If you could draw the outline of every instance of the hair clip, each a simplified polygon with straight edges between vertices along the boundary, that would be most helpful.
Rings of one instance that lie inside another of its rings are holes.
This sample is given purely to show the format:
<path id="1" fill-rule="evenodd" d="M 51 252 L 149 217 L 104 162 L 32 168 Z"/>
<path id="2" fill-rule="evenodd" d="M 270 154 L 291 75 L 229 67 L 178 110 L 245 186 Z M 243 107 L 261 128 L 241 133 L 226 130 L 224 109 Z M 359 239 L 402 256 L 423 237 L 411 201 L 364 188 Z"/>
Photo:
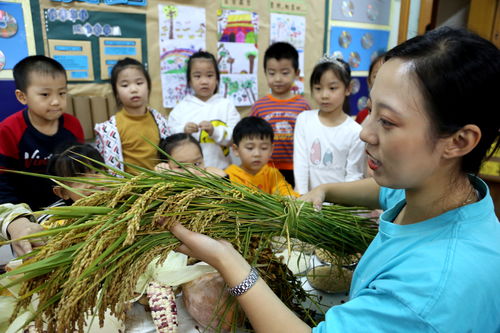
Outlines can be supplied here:
<path id="1" fill-rule="evenodd" d="M 317 63 L 317 65 L 325 63 L 332 63 L 344 69 L 345 67 L 344 63 L 336 57 L 332 55 L 333 56 L 329 56 L 326 52 L 319 60 Z"/>

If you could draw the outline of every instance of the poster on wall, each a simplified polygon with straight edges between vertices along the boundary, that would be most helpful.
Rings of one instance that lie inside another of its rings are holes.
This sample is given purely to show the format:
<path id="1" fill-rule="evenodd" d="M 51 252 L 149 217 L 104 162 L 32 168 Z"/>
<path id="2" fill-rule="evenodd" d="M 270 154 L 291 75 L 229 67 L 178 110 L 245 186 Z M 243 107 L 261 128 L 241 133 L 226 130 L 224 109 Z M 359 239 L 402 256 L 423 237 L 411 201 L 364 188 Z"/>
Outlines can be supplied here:
<path id="1" fill-rule="evenodd" d="M 197 7 L 176 5 L 164 5 L 160 4 L 158 7 L 160 63 L 163 103 L 163 107 L 174 107 L 186 94 L 188 89 L 186 79 L 187 61 L 192 54 L 206 47 L 206 32 L 205 9 Z"/>
<path id="2" fill-rule="evenodd" d="M 71 50 L 59 47 L 58 55 L 63 56 L 65 69 L 70 71 L 74 74 L 68 76 L 68 81 L 84 81 L 103 82 L 108 79 L 111 68 L 120 58 L 131 57 L 137 59 L 147 67 L 147 53 L 146 44 L 147 40 L 146 25 L 146 16 L 142 14 L 136 14 L 113 12 L 89 11 L 75 6 L 71 8 L 59 7 L 44 8 L 44 14 L 46 33 L 49 41 L 57 39 L 59 46 L 72 46 Z M 83 40 L 90 43 L 90 53 L 87 52 L 88 48 L 82 48 L 82 54 L 78 53 L 78 48 Z M 84 69 L 84 56 L 88 57 L 88 69 Z M 88 70 L 88 77 L 83 73 Z M 71 65 L 73 69 L 66 67 Z"/>
<path id="3" fill-rule="evenodd" d="M 330 30 L 330 45 L 329 54 L 339 57 L 349 63 L 352 71 L 368 71 L 371 62 L 379 54 L 387 50 L 389 38 L 389 31 L 381 30 L 336 26 L 332 26 Z"/>
<path id="4" fill-rule="evenodd" d="M 297 94 L 304 94 L 304 56 L 306 32 L 306 20 L 304 16 L 275 13 L 271 13 L 270 18 L 270 43 L 281 42 L 287 42 L 293 45 L 297 49 L 299 56 L 299 65 L 300 75 L 295 81 L 292 91 Z"/>
<path id="5" fill-rule="evenodd" d="M 258 82 L 257 77 L 258 51 L 257 47 L 258 35 L 258 15 L 252 12 L 237 10 L 218 10 L 217 30 L 218 46 L 216 55 L 217 61 L 221 75 L 221 81 L 219 84 L 220 93 L 225 97 L 230 98 L 236 106 L 243 106 L 252 105 L 255 101 L 257 96 Z"/>
<path id="6" fill-rule="evenodd" d="M 14 65 L 29 54 L 28 49 L 28 44 L 25 23 L 25 19 L 23 11 L 23 3 L 19 2 L 10 2 L 0 1 L 0 71 L 13 69 Z"/>
<path id="7" fill-rule="evenodd" d="M 383 25 L 389 25 L 391 6 L 391 0 L 343 0 L 341 1 L 331 1 L 330 20 L 347 21 L 361 23 Z"/>

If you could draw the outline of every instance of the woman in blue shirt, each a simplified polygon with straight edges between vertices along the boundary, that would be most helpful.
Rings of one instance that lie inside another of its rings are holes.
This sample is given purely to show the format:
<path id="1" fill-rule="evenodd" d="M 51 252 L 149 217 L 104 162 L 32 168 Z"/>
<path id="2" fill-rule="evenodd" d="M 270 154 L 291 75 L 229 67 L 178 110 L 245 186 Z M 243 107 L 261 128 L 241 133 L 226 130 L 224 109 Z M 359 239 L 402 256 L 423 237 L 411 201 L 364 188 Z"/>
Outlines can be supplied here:
<path id="1" fill-rule="evenodd" d="M 317 187 L 302 198 L 319 206 L 324 200 L 338 203 L 361 205 L 385 210 L 380 219 L 379 233 L 367 250 L 354 273 L 349 301 L 328 311 L 324 322 L 311 330 L 318 332 L 500 332 L 500 299 L 498 295 L 500 276 L 500 227 L 487 186 L 475 175 L 488 150 L 499 136 L 499 122 L 495 120 L 498 107 L 495 97 L 500 90 L 500 51 L 491 43 L 469 32 L 444 27 L 411 39 L 389 51 L 375 81 L 371 94 L 371 112 L 360 138 L 365 141 L 369 167 L 373 170 L 373 178 L 347 183 L 328 184 Z M 228 242 L 217 241 L 175 225 L 170 230 L 184 243 L 177 250 L 205 261 L 218 269 L 229 286 L 233 287 L 238 300 L 257 332 L 311 332 L 310 328 L 283 305 L 261 279 L 253 280 L 249 265 Z"/>

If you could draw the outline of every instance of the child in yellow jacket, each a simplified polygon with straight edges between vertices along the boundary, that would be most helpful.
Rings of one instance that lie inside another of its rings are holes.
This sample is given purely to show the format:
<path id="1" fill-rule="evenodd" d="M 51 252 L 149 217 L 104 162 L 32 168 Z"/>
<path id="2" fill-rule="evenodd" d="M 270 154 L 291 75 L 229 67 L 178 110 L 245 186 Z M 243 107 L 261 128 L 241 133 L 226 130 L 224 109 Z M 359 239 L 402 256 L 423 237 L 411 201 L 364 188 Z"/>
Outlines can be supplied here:
<path id="1" fill-rule="evenodd" d="M 273 148 L 274 133 L 272 127 L 268 122 L 261 118 L 251 116 L 242 119 L 235 127 L 233 133 L 233 143 L 232 148 L 235 155 L 240 158 L 241 162 L 240 166 L 233 164 L 225 169 L 231 181 L 251 187 L 255 187 L 267 193 L 298 197 L 298 193 L 294 192 L 291 186 L 285 179 L 278 169 L 268 163 L 272 154 Z"/>

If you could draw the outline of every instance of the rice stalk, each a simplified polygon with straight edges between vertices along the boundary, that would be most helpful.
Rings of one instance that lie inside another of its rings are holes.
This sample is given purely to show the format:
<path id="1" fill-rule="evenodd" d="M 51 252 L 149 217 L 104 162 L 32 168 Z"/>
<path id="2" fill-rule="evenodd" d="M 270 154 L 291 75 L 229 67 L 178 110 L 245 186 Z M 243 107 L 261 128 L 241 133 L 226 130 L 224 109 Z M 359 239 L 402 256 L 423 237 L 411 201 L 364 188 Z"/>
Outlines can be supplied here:
<path id="1" fill-rule="evenodd" d="M 165 259 L 169 252 L 179 245 L 179 241 L 167 230 L 175 223 L 181 223 L 191 230 L 203 233 L 214 238 L 228 240 L 248 259 L 256 256 L 256 252 L 251 250 L 251 238 L 257 236 L 268 243 L 274 236 L 285 236 L 288 240 L 295 238 L 328 251 L 340 257 L 363 252 L 377 231 L 371 220 L 357 215 L 365 211 L 358 207 L 327 206 L 320 212 L 316 212 L 311 204 L 284 197 L 271 195 L 207 174 L 198 176 L 191 172 L 182 173 L 171 171 L 159 173 L 138 168 L 142 173 L 136 176 L 124 173 L 121 181 L 108 176 L 100 185 L 109 191 L 99 191 L 69 207 L 55 207 L 44 212 L 52 215 L 52 220 L 68 220 L 60 226 L 23 238 L 50 237 L 50 241 L 44 246 L 33 251 L 22 266 L 1 276 L 14 278 L 11 285 L 22 283 L 21 297 L 13 316 L 30 303 L 34 293 L 38 294 L 39 304 L 36 315 L 36 327 L 41 330 L 44 321 L 50 321 L 49 332 L 83 331 L 85 315 L 97 314 L 102 322 L 106 309 L 119 318 L 123 318 L 129 300 L 133 298 L 134 287 L 140 274 L 153 258 L 160 256 Z M 263 268 L 272 279 L 274 273 Z M 75 181 L 74 177 L 60 180 Z"/>

